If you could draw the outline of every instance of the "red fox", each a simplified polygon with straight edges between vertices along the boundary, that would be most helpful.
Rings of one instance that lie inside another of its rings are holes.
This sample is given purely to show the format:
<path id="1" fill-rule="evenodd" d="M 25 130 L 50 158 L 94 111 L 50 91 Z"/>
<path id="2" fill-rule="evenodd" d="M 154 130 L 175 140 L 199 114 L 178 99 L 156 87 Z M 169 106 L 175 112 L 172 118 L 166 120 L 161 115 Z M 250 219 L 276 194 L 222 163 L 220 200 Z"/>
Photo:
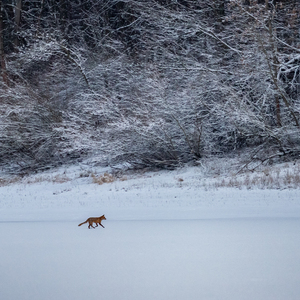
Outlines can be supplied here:
<path id="1" fill-rule="evenodd" d="M 95 228 L 93 225 L 93 223 L 96 223 L 96 227 L 98 227 L 98 224 L 104 228 L 105 228 L 101 223 L 102 220 L 106 220 L 105 215 L 103 215 L 99 217 L 92 217 L 88 218 L 85 222 L 79 224 L 78 226 L 80 226 L 88 222 L 89 224 L 88 228 L 90 229 L 90 227 Z"/>

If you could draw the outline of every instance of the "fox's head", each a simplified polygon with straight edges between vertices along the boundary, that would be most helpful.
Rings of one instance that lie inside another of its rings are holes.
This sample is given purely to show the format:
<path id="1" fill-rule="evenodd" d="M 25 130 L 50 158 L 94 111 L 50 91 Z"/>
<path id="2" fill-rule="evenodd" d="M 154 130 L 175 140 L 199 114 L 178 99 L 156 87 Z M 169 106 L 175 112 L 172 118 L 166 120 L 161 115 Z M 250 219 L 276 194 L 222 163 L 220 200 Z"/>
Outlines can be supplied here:
<path id="1" fill-rule="evenodd" d="M 106 219 L 105 215 L 103 215 L 100 217 L 104 220 L 106 220 Z"/>

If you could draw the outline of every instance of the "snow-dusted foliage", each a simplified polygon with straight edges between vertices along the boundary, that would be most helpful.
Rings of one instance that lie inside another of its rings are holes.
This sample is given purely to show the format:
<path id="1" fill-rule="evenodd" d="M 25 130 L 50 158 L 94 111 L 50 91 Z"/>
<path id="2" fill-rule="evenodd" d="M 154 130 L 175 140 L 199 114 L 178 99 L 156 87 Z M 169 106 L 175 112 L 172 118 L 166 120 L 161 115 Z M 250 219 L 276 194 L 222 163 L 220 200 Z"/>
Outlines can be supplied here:
<path id="1" fill-rule="evenodd" d="M 251 147 L 250 159 L 266 161 L 270 158 L 299 155 L 300 69 L 299 2 L 292 0 L 282 3 L 230 0 L 200 1 L 92 1 L 62 2 L 60 6 L 54 1 L 43 1 L 39 4 L 23 0 L 21 22 L 16 24 L 16 19 L 9 19 L 12 5 L 2 5 L 2 32 L 0 42 L 4 51 L 1 55 L 1 84 L 0 165 L 13 171 L 32 170 L 43 168 L 81 158 L 86 155 L 98 154 L 101 164 L 117 165 L 126 163 L 135 168 L 173 168 L 185 162 L 198 161 L 204 156 L 226 153 L 244 147 Z M 13 13 L 19 12 L 16 5 Z"/>

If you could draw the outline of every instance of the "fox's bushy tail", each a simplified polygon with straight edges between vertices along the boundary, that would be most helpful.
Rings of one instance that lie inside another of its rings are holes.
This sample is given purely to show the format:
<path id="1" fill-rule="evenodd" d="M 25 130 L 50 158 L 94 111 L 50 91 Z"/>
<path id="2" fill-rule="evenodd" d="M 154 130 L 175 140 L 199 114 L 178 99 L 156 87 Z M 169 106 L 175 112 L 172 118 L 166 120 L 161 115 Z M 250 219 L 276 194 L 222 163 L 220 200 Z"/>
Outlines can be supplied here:
<path id="1" fill-rule="evenodd" d="M 88 222 L 88 220 L 87 220 L 84 222 L 79 224 L 78 226 L 80 226 Z"/>

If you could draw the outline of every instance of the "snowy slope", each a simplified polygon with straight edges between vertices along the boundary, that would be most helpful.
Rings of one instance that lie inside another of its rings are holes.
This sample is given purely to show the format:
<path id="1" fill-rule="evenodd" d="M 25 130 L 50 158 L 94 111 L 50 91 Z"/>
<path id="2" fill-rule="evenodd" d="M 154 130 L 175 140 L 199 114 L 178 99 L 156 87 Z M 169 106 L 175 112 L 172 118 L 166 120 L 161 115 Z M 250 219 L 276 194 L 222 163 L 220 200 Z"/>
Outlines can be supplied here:
<path id="1" fill-rule="evenodd" d="M 216 178 L 205 178 L 198 168 L 186 168 L 171 172 L 165 171 L 115 177 L 108 183 L 99 184 L 95 183 L 106 171 L 101 169 L 93 170 L 84 170 L 81 166 L 63 169 L 39 175 L 35 175 L 12 184 L 0 187 L 0 221 L 13 221 L 64 220 L 73 221 L 92 215 L 98 216 L 104 213 L 112 220 L 184 219 L 193 219 L 238 217 L 275 217 L 279 216 L 300 217 L 300 189 L 258 189 L 254 185 L 253 189 L 225 187 L 215 188 L 212 184 Z"/>

